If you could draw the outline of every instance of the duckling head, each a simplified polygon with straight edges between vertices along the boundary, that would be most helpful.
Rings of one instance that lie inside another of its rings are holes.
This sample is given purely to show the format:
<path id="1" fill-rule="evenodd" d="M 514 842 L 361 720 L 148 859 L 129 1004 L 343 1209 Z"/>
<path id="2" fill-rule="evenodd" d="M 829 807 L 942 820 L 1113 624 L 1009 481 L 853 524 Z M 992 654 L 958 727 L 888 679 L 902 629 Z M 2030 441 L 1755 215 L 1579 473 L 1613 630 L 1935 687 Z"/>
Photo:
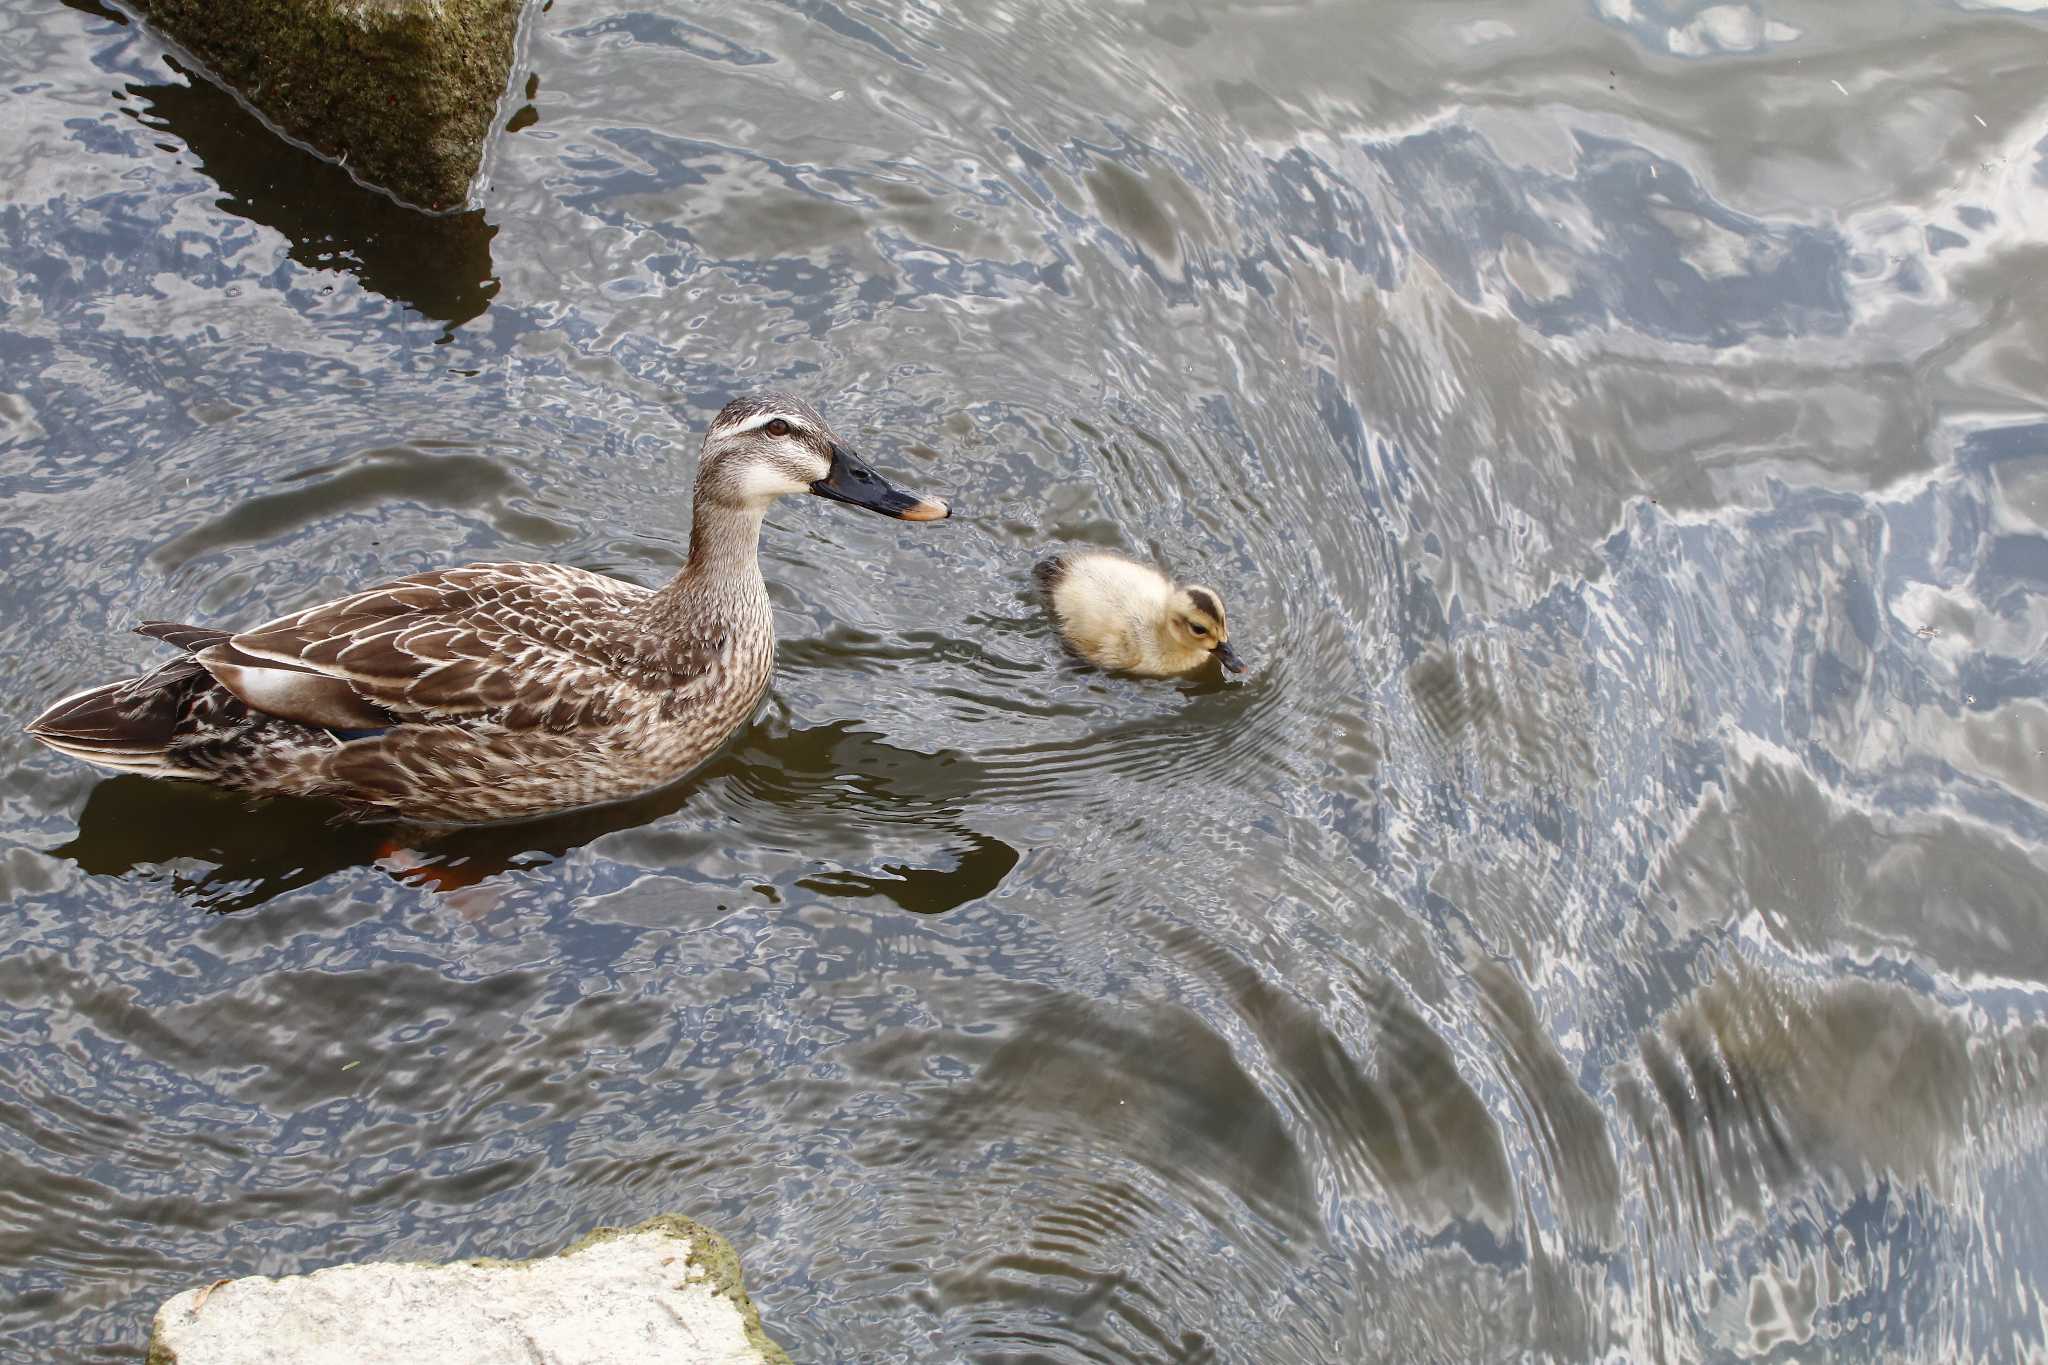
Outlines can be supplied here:
<path id="1" fill-rule="evenodd" d="M 763 392 L 732 400 L 719 412 L 705 438 L 697 479 L 697 501 L 760 513 L 777 497 L 804 492 L 906 520 L 930 522 L 950 515 L 946 503 L 895 488 L 834 434 L 813 407 L 790 394 Z"/>
<path id="2" fill-rule="evenodd" d="M 1243 673 L 1247 666 L 1229 645 L 1227 621 L 1220 596 L 1210 589 L 1199 585 L 1190 585 L 1176 589 L 1169 600 L 1166 614 L 1160 628 L 1162 645 L 1171 657 L 1186 658 L 1188 670 L 1201 666 L 1212 654 L 1223 667 L 1233 673 Z"/>

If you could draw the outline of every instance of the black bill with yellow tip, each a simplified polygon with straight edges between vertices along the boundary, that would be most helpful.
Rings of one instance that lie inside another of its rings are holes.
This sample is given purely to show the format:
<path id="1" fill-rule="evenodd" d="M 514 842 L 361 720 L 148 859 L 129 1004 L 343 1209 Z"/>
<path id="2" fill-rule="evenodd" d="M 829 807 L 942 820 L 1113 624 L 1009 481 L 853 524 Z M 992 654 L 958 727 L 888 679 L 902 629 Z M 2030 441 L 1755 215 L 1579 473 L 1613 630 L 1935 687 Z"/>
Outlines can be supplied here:
<path id="1" fill-rule="evenodd" d="M 871 468 L 852 450 L 835 442 L 831 445 L 831 463 L 827 475 L 809 485 L 812 494 L 905 520 L 930 521 L 946 518 L 951 512 L 944 501 L 910 494 L 895 487 Z"/>

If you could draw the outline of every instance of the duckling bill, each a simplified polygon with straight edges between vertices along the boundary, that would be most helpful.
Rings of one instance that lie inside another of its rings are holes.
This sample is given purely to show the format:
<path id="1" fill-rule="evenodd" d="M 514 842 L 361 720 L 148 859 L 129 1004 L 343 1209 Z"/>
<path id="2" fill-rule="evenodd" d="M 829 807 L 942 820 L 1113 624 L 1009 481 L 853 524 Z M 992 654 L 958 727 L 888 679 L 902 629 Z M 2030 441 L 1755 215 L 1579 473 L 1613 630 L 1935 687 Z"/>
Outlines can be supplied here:
<path id="1" fill-rule="evenodd" d="M 1147 677 L 1182 676 L 1205 668 L 1213 660 L 1235 674 L 1247 668 L 1228 642 L 1228 626 L 1220 595 L 1201 585 L 1177 585 L 1158 569 L 1103 550 L 1059 554 L 1036 565 L 1034 572 L 1065 643 L 1077 654 L 1102 668 Z"/>
<path id="2" fill-rule="evenodd" d="M 697 465 L 689 559 L 658 591 L 565 564 L 487 563 L 432 570 L 314 605 L 242 632 L 151 621 L 138 630 L 180 651 L 152 673 L 87 689 L 57 702 L 27 727 L 46 746 L 106 769 L 200 782 L 254 794 L 332 798 L 358 817 L 444 825 L 516 819 L 622 799 L 684 776 L 751 718 L 773 674 L 774 618 L 757 556 L 764 515 L 780 496 L 807 493 L 911 522 L 946 518 L 946 504 L 894 488 L 840 441 L 810 405 L 783 393 L 737 398 L 714 418 Z"/>

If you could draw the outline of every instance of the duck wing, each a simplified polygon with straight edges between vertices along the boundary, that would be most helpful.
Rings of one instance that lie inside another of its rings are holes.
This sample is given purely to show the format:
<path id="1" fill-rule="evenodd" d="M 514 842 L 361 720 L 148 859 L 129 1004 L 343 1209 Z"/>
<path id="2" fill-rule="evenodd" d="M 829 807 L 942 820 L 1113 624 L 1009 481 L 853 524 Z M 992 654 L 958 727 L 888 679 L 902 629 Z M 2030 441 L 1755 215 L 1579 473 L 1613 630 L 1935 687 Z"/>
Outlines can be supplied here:
<path id="1" fill-rule="evenodd" d="M 628 693 L 644 690 L 674 691 L 708 672 L 723 641 L 675 651 L 635 653 L 632 646 L 644 639 L 631 617 L 648 592 L 636 585 L 566 566 L 533 564 L 473 564 L 403 578 L 285 616 L 197 651 L 194 657 L 228 689 L 257 710 L 307 724 L 340 729 L 376 729 L 399 723 L 459 723 L 487 719 L 508 729 L 564 731 L 609 722 Z"/>

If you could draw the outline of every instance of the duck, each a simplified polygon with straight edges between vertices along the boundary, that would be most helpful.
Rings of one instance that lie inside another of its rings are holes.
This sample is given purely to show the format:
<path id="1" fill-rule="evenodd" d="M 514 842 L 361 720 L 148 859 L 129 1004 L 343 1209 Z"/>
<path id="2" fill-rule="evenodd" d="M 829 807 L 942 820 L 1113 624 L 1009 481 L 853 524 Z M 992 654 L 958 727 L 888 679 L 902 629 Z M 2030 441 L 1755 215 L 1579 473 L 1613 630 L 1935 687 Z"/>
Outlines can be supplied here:
<path id="1" fill-rule="evenodd" d="M 1206 668 L 1213 661 L 1235 674 L 1248 667 L 1229 645 L 1227 620 L 1220 595 L 1201 585 L 1179 585 L 1157 568 L 1108 551 L 1090 550 L 1057 554 L 1035 565 L 1034 574 L 1066 646 L 1100 668 L 1146 677 L 1184 676 Z"/>
<path id="2" fill-rule="evenodd" d="M 202 783 L 251 795 L 317 797 L 340 805 L 342 818 L 433 826 L 490 824 L 623 800 L 685 777 L 753 717 L 774 672 L 774 618 L 757 554 L 765 515 L 778 498 L 802 493 L 914 523 L 947 518 L 946 502 L 900 490 L 872 469 L 805 401 L 784 392 L 755 392 L 725 404 L 704 436 L 692 494 L 692 525 L 686 563 L 658 590 L 564 563 L 480 562 L 417 573 L 298 610 L 243 631 L 148 620 L 136 630 L 180 652 L 152 672 L 64 696 L 26 726 L 42 745 L 105 770 Z"/>

